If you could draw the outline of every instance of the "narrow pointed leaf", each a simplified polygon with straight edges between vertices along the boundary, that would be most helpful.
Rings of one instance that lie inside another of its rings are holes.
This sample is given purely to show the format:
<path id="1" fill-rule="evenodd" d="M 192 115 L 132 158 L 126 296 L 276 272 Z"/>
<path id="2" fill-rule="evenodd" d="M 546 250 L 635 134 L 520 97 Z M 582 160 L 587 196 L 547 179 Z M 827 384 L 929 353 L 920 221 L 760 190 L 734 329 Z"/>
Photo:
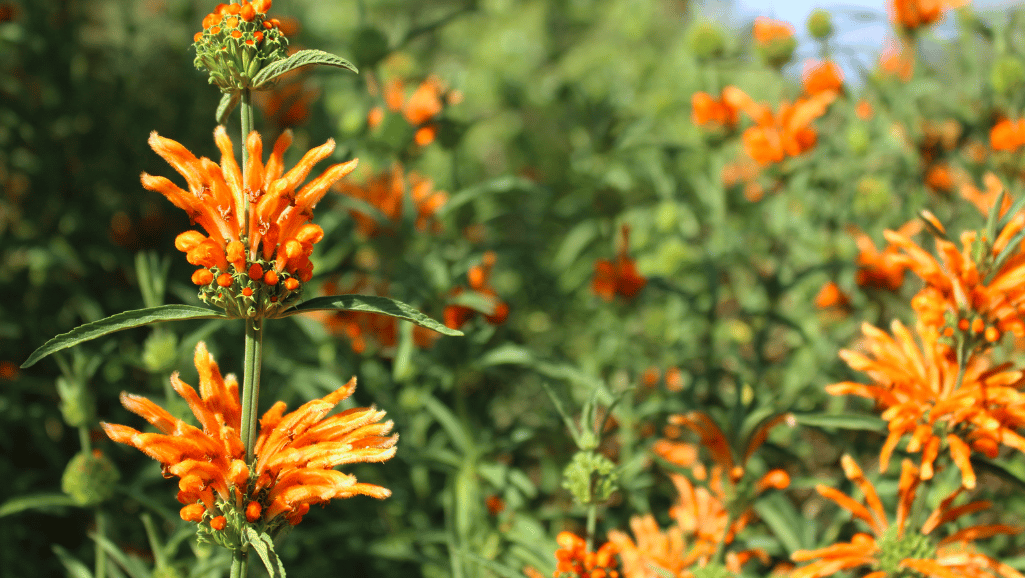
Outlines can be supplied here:
<path id="1" fill-rule="evenodd" d="M 448 327 L 432 319 L 409 305 L 399 301 L 384 297 L 361 295 L 338 295 L 313 298 L 285 311 L 282 315 L 286 316 L 313 311 L 356 311 L 381 314 L 410 321 L 416 324 L 446 335 L 455 336 L 463 336 L 462 332 Z"/>
<path id="2" fill-rule="evenodd" d="M 264 564 L 270 578 L 285 578 L 286 574 L 283 564 L 275 551 L 273 542 L 266 533 L 260 533 L 251 527 L 246 527 L 246 535 L 250 547 L 254 549 Z"/>
<path id="3" fill-rule="evenodd" d="M 123 312 L 100 320 L 79 326 L 66 333 L 56 336 L 34 351 L 21 367 L 26 368 L 32 366 L 41 359 L 53 353 L 116 331 L 138 327 L 158 322 L 193 319 L 210 319 L 227 318 L 222 312 L 204 307 L 185 305 L 164 305 L 157 307 Z"/>
<path id="4" fill-rule="evenodd" d="M 224 93 L 216 111 L 215 118 L 217 123 L 223 125 L 227 123 L 229 115 L 231 114 L 240 101 L 241 94 L 240 92 Z"/>
<path id="5" fill-rule="evenodd" d="M 794 414 L 796 421 L 801 425 L 814 427 L 874 431 L 884 431 L 886 427 L 886 421 L 874 416 L 855 414 Z"/>
<path id="6" fill-rule="evenodd" d="M 75 507 L 79 505 L 68 495 L 61 493 L 45 493 L 16 497 L 9 500 L 0 505 L 0 518 L 26 510 L 33 509 L 60 507 Z"/>
<path id="7" fill-rule="evenodd" d="M 67 550 L 61 546 L 56 544 L 51 547 L 55 554 L 67 571 L 67 575 L 71 578 L 94 578 L 93 574 L 86 565 L 76 558 Z"/>
<path id="8" fill-rule="evenodd" d="M 299 51 L 289 57 L 276 61 L 265 67 L 252 79 L 253 89 L 259 89 L 264 85 L 271 82 L 283 74 L 307 65 L 325 65 L 348 69 L 357 74 L 357 68 L 344 58 L 322 51 L 309 49 Z"/>

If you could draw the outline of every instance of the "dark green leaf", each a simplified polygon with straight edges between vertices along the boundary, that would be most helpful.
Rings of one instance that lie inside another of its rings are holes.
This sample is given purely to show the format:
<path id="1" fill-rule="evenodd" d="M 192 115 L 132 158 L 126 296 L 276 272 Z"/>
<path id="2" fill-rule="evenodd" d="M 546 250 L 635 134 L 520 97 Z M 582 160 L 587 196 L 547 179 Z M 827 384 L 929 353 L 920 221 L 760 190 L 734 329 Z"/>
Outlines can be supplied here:
<path id="1" fill-rule="evenodd" d="M 793 414 L 799 424 L 813 427 L 876 431 L 883 431 L 886 427 L 886 422 L 878 417 L 866 415 L 850 414 Z"/>
<path id="2" fill-rule="evenodd" d="M 0 517 L 2 517 L 30 509 L 58 507 L 74 507 L 78 505 L 71 497 L 63 493 L 48 493 L 44 494 L 37 494 L 13 498 L 0 505 Z"/>
<path id="3" fill-rule="evenodd" d="M 381 314 L 410 321 L 416 324 L 446 335 L 455 336 L 463 336 L 462 332 L 445 326 L 404 303 L 393 299 L 378 296 L 356 295 L 338 295 L 334 296 L 317 297 L 285 311 L 282 316 L 286 316 L 313 311 L 357 311 Z"/>
<path id="4" fill-rule="evenodd" d="M 286 73 L 307 65 L 325 65 L 344 68 L 358 74 L 357 68 L 348 61 L 340 57 L 323 51 L 309 49 L 299 51 L 288 57 L 274 62 L 263 68 L 252 80 L 253 88 L 257 89 Z"/>
<path id="5" fill-rule="evenodd" d="M 55 337 L 33 352 L 21 367 L 28 368 L 43 358 L 53 353 L 116 331 L 138 327 L 158 322 L 178 320 L 226 318 L 224 314 L 216 310 L 203 307 L 184 305 L 165 305 L 157 307 L 123 312 L 100 320 L 82 325 Z"/>
<path id="6" fill-rule="evenodd" d="M 228 118 L 240 101 L 241 94 L 240 92 L 224 93 L 215 114 L 215 119 L 217 123 L 222 125 L 227 124 Z"/>
<path id="7" fill-rule="evenodd" d="M 254 528 L 247 526 L 245 530 L 249 545 L 255 550 L 266 567 L 268 574 L 271 578 L 285 578 L 286 575 L 284 567 L 280 559 L 275 552 L 273 542 L 267 533 L 259 533 Z"/>
<path id="8" fill-rule="evenodd" d="M 59 545 L 53 545 L 53 550 L 57 557 L 64 566 L 70 578 L 94 578 L 92 572 L 81 561 L 76 558 L 66 549 Z"/>
<path id="9" fill-rule="evenodd" d="M 806 522 L 785 496 L 779 493 L 774 493 L 758 500 L 754 506 L 755 510 L 760 518 L 769 527 L 785 548 L 787 552 L 793 552 L 810 546 L 804 543 L 797 532 Z"/>
<path id="10" fill-rule="evenodd" d="M 511 176 L 502 176 L 481 184 L 469 187 L 452 194 L 447 202 L 436 212 L 440 216 L 447 215 L 457 208 L 468 202 L 483 195 L 519 191 L 530 192 L 538 189 L 540 185 L 526 178 Z"/>

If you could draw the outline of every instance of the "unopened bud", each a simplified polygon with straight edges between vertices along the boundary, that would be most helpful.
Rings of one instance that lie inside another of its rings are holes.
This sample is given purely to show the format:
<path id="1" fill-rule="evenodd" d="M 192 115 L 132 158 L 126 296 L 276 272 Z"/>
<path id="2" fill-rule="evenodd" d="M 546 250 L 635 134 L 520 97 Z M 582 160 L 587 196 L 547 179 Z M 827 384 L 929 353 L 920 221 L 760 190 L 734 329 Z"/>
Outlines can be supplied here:
<path id="1" fill-rule="evenodd" d="M 812 37 L 820 40 L 824 40 L 830 37 L 834 31 L 831 15 L 829 12 L 823 9 L 815 9 L 809 16 L 807 22 L 807 29 Z"/>
<path id="2" fill-rule="evenodd" d="M 120 476 L 118 471 L 112 462 L 99 451 L 93 453 L 81 452 L 73 457 L 66 468 L 62 477 L 61 486 L 63 492 L 69 496 L 80 506 L 95 506 L 113 496 Z"/>

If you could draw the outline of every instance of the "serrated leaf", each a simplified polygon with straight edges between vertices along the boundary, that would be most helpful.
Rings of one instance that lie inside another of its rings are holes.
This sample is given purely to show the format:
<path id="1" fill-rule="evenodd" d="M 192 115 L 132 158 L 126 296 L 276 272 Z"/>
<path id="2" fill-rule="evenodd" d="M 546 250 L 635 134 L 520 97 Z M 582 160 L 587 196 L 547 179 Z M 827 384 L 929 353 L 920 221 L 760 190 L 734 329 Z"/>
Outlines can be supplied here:
<path id="1" fill-rule="evenodd" d="M 48 493 L 44 494 L 37 494 L 13 498 L 0 505 L 0 517 L 2 517 L 20 512 L 25 510 L 42 508 L 59 507 L 74 507 L 79 505 L 71 497 L 63 493 Z"/>
<path id="2" fill-rule="evenodd" d="M 34 351 L 20 367 L 25 368 L 32 366 L 41 359 L 53 353 L 102 336 L 114 332 L 159 322 L 179 320 L 227 318 L 223 313 L 209 308 L 185 305 L 165 305 L 157 307 L 123 312 L 100 320 L 79 326 L 66 333 L 56 336 Z"/>
<path id="3" fill-rule="evenodd" d="M 348 61 L 338 56 L 319 50 L 309 49 L 299 51 L 288 57 L 274 62 L 263 68 L 252 80 L 253 89 L 257 89 L 286 73 L 304 66 L 313 65 L 324 65 L 345 68 L 357 74 L 357 68 Z"/>
<path id="4" fill-rule="evenodd" d="M 381 314 L 409 321 L 442 334 L 452 336 L 463 336 L 462 332 L 448 327 L 436 321 L 407 304 L 393 299 L 378 296 L 358 295 L 338 295 L 313 298 L 285 311 L 281 316 L 287 316 L 314 311 L 356 311 Z"/>
<path id="5" fill-rule="evenodd" d="M 799 424 L 812 427 L 875 431 L 883 431 L 886 427 L 886 422 L 878 417 L 866 415 L 852 414 L 793 414 Z"/>
<path id="6" fill-rule="evenodd" d="M 238 104 L 241 98 L 241 92 L 232 92 L 223 94 L 215 114 L 215 119 L 218 124 L 222 125 L 226 124 L 229 116 Z"/>
<path id="7" fill-rule="evenodd" d="M 285 578 L 286 574 L 283 564 L 274 549 L 273 542 L 267 533 L 259 533 L 253 527 L 246 526 L 246 534 L 249 545 L 255 551 L 264 564 L 270 578 Z"/>

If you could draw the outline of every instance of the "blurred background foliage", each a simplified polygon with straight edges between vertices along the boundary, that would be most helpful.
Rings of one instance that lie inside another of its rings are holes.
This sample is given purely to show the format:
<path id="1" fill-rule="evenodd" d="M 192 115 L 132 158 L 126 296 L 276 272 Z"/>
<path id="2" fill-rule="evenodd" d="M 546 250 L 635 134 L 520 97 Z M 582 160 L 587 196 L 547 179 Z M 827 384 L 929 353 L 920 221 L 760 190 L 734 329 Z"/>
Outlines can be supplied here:
<path id="1" fill-rule="evenodd" d="M 296 132 L 293 153 L 335 138 L 334 161 L 361 158 L 345 189 L 323 200 L 315 218 L 327 234 L 315 253 L 316 283 L 330 291 L 385 294 L 413 304 L 436 319 L 458 318 L 467 337 L 431 339 L 407 326 L 355 316 L 293 317 L 267 325 L 262 409 L 281 398 L 293 407 L 359 376 L 355 404 L 385 408 L 401 436 L 395 460 L 352 469 L 361 479 L 393 490 L 384 503 L 360 497 L 313 510 L 279 548 L 291 576 L 513 576 L 529 565 L 550 575 L 558 530 L 583 532 L 584 514 L 561 485 L 561 473 L 577 448 L 543 387 L 551 386 L 571 413 L 589 399 L 615 410 L 584 429 L 606 424 L 599 450 L 619 466 L 619 489 L 599 512 L 599 531 L 627 527 L 629 516 L 652 511 L 662 523 L 675 493 L 664 472 L 673 467 L 650 452 L 672 414 L 701 408 L 738 435 L 759 419 L 787 411 L 820 419 L 775 431 L 751 468 L 785 467 L 794 481 L 788 494 L 767 499 L 759 513 L 778 522 L 755 525 L 741 538 L 785 562 L 793 548 L 826 544 L 850 524 L 809 497 L 815 482 L 838 479 L 840 453 L 871 456 L 884 436 L 848 415 L 870 407 L 825 395 L 822 386 L 851 376 L 836 354 L 852 341 L 862 320 L 881 326 L 906 313 L 908 294 L 858 285 L 856 226 L 882 247 L 881 230 L 899 227 L 927 207 L 952 228 L 982 224 L 954 187 L 995 169 L 1009 183 L 1020 174 L 1020 159 L 988 150 L 988 133 L 996 119 L 1022 113 L 1022 46 L 1020 15 L 958 13 L 955 39 L 919 38 L 914 73 L 907 81 L 881 67 L 852 78 L 818 124 L 818 143 L 809 152 L 763 169 L 751 166 L 736 130 L 703 128 L 692 121 L 692 95 L 734 85 L 771 106 L 800 96 L 799 61 L 779 71 L 758 59 L 748 27 L 709 21 L 687 1 L 613 0 L 361 0 L 353 2 L 278 0 L 273 8 L 294 46 L 318 48 L 350 58 L 361 72 L 301 71 L 258 99 L 257 125 L 270 139 L 287 126 Z M 218 159 L 211 136 L 218 94 L 193 67 L 189 40 L 210 6 L 190 0 L 6 1 L 0 4 L 0 436 L 1 567 L 12 576 L 50 576 L 94 559 L 98 518 L 108 553 L 122 551 L 141 576 L 157 567 L 197 576 L 223 572 L 224 555 L 195 544 L 176 512 L 174 489 L 145 456 L 104 440 L 96 421 L 140 425 L 116 401 L 121 390 L 144 394 L 184 416 L 188 409 L 168 388 L 171 370 L 196 383 L 190 357 L 197 341 L 205 339 L 226 373 L 241 368 L 242 325 L 234 322 L 184 322 L 117 333 L 23 371 L 16 368 L 43 341 L 82 323 L 158 303 L 197 303 L 189 267 L 173 248 L 174 236 L 190 227 L 187 217 L 138 183 L 139 172 L 171 176 L 170 168 L 145 145 L 150 130 L 181 142 L 197 154 Z M 62 472 L 83 445 L 67 415 L 68 403 L 88 415 L 85 436 L 121 470 L 116 492 L 98 508 L 72 506 L 60 497 Z M 636 290 L 599 296 L 595 263 L 619 256 L 634 262 L 645 282 Z M 787 533 L 786 516 L 824 518 L 825 532 Z M 424 85 L 435 91 L 438 105 L 417 117 L 410 102 Z M 837 282 L 844 298 L 824 307 L 815 299 L 828 281 Z M 812 50 L 842 58 L 843 48 L 824 41 Z M 77 381 L 79 394 L 62 397 L 58 379 Z M 1022 511 L 1019 493 L 1004 511 Z"/>

